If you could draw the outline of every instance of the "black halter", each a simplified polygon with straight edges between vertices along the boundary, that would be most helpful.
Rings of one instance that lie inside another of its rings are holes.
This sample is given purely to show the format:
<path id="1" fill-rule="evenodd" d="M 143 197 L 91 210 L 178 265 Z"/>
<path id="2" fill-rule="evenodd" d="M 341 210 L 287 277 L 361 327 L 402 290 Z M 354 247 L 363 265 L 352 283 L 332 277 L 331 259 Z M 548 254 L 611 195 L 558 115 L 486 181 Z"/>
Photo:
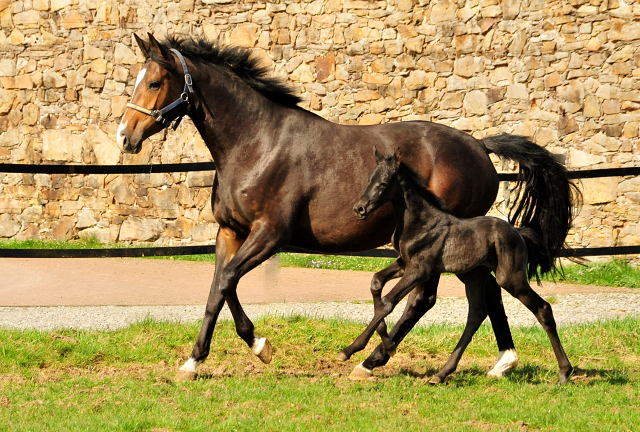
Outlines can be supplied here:
<path id="1" fill-rule="evenodd" d="M 171 113 L 185 103 L 187 104 L 187 108 L 185 112 L 179 115 L 175 118 L 175 122 L 172 127 L 176 130 L 184 115 L 188 114 L 191 108 L 188 95 L 190 93 L 194 93 L 192 79 L 190 75 L 184 58 L 178 50 L 171 48 L 170 51 L 176 54 L 182 64 L 185 81 L 184 89 L 180 97 L 170 104 L 159 110 L 150 110 L 130 102 L 126 104 L 126 108 L 131 108 L 138 111 L 153 117 L 156 121 L 160 123 L 165 127 L 169 126 L 173 120 Z"/>

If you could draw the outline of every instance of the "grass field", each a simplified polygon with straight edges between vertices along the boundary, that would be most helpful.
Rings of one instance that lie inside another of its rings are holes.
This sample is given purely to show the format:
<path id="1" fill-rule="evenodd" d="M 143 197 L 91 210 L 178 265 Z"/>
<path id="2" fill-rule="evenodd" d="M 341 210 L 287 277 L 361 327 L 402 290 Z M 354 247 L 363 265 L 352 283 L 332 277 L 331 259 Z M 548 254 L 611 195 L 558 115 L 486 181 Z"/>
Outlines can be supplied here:
<path id="1" fill-rule="evenodd" d="M 345 365 L 332 360 L 361 330 L 362 324 L 296 318 L 269 318 L 256 322 L 257 332 L 270 338 L 276 350 L 273 364 L 263 366 L 236 335 L 232 322 L 220 322 L 213 337 L 210 358 L 200 367 L 201 378 L 193 382 L 173 383 L 174 371 L 189 355 L 200 325 L 181 325 L 146 321 L 116 332 L 60 331 L 54 333 L 0 330 L 0 431 L 78 431 L 82 430 L 145 431 L 191 431 L 230 430 L 253 431 L 377 430 L 392 431 L 431 430 L 464 431 L 637 431 L 640 424 L 640 318 L 560 328 L 560 335 L 577 372 L 568 386 L 556 385 L 557 366 L 548 341 L 541 328 L 514 328 L 514 338 L 522 362 L 518 368 L 501 381 L 484 377 L 496 356 L 495 342 L 488 326 L 483 326 L 470 346 L 457 372 L 442 386 L 429 386 L 425 380 L 443 365 L 463 327 L 439 326 L 419 328 L 412 332 L 388 365 L 376 370 L 377 379 L 357 384 L 346 379 L 350 370 L 366 356 L 361 352 Z"/>

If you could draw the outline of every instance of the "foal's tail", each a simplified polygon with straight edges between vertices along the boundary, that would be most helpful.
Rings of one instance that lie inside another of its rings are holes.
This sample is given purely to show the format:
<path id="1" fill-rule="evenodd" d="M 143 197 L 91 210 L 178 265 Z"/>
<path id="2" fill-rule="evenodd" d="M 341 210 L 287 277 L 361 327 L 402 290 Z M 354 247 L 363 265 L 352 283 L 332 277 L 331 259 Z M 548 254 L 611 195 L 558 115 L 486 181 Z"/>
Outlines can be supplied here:
<path id="1" fill-rule="evenodd" d="M 555 269 L 555 263 L 573 221 L 575 208 L 581 204 L 582 196 L 576 185 L 569 181 L 565 167 L 553 158 L 551 153 L 522 136 L 506 134 L 484 138 L 482 142 L 488 151 L 519 164 L 519 179 L 513 191 L 518 198 L 511 207 L 509 218 L 511 223 L 533 229 L 542 239 L 542 243 L 548 252 L 538 263 L 539 267 L 529 267 L 529 275 L 538 277 L 538 270 L 542 275 Z"/>
<path id="2" fill-rule="evenodd" d="M 534 276 L 539 286 L 540 284 L 540 276 L 537 269 L 545 264 L 543 263 L 553 262 L 548 250 L 541 237 L 533 229 L 525 227 L 519 227 L 517 230 L 523 238 L 527 249 L 528 261 L 528 278 L 532 279 Z"/>

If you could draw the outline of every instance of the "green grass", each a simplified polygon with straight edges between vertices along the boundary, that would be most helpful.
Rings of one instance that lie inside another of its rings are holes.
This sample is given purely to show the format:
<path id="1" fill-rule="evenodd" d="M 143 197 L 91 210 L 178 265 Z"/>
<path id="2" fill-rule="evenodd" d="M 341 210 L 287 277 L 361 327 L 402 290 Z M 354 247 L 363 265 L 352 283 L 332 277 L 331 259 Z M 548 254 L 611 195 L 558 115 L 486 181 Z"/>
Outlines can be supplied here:
<path id="1" fill-rule="evenodd" d="M 556 385 L 557 367 L 547 337 L 540 328 L 514 328 L 514 338 L 521 360 L 520 366 L 502 381 L 483 377 L 495 358 L 496 348 L 489 326 L 482 326 L 468 349 L 459 368 L 443 386 L 429 386 L 424 380 L 443 365 L 463 329 L 459 326 L 430 326 L 412 331 L 388 365 L 376 370 L 377 380 L 357 384 L 346 379 L 350 369 L 366 356 L 361 352 L 345 365 L 332 358 L 362 330 L 362 324 L 301 318 L 268 318 L 256 322 L 257 333 L 268 336 L 277 350 L 271 365 L 262 365 L 237 336 L 232 322 L 220 322 L 214 335 L 209 359 L 201 367 L 201 379 L 179 384 L 172 379 L 177 368 L 188 356 L 200 326 L 147 321 L 113 332 L 64 330 L 56 333 L 0 330 L 0 431 L 77 431 L 86 430 L 141 431 L 269 430 L 278 431 L 315 430 L 395 430 L 515 431 L 528 430 L 583 431 L 636 430 L 640 420 L 638 360 L 640 356 L 640 318 L 560 328 L 560 334 L 570 359 L 579 370 L 567 386 Z"/>
<path id="2" fill-rule="evenodd" d="M 615 258 L 608 261 L 600 262 L 592 262 L 585 265 L 570 265 L 564 266 L 564 274 L 558 274 L 552 277 L 547 277 L 543 280 L 552 280 L 553 278 L 560 282 L 602 286 L 619 287 L 640 288 L 640 269 L 629 264 L 627 260 L 620 258 Z"/>
<path id="3" fill-rule="evenodd" d="M 381 270 L 390 264 L 395 260 L 388 258 L 378 258 L 349 256 L 306 254 L 278 253 L 280 267 L 297 267 L 344 270 L 367 271 L 376 272 Z"/>

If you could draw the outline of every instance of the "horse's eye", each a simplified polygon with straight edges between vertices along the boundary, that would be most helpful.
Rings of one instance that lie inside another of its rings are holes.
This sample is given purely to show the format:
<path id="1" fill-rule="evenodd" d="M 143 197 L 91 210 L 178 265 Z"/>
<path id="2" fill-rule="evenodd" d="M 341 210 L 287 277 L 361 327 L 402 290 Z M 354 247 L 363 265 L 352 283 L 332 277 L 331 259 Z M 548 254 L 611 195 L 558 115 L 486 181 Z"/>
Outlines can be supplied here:
<path id="1" fill-rule="evenodd" d="M 157 90 L 160 88 L 161 84 L 159 81 L 153 81 L 148 84 L 148 89 L 153 90 Z"/>

